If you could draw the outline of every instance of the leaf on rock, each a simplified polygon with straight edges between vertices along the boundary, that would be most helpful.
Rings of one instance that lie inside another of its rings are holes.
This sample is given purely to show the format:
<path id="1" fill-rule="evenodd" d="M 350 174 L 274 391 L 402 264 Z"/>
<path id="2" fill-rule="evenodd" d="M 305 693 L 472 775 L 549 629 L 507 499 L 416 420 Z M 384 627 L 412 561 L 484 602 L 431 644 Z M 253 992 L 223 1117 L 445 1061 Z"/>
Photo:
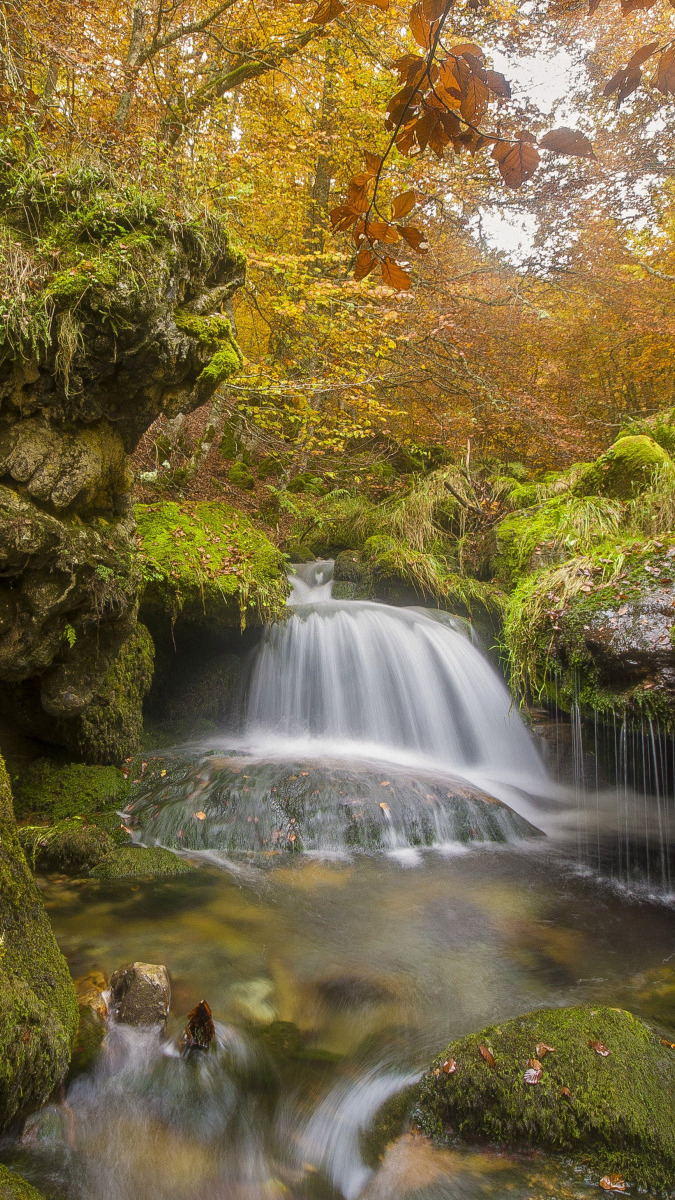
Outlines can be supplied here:
<path id="1" fill-rule="evenodd" d="M 457 1066 L 456 1060 L 453 1058 L 451 1058 L 446 1060 L 443 1064 L 443 1072 L 449 1075 L 455 1073 Z"/>
<path id="2" fill-rule="evenodd" d="M 536 1054 L 539 1059 L 543 1058 L 546 1053 L 555 1053 L 555 1048 L 542 1042 L 537 1044 L 536 1049 Z"/>
<path id="3" fill-rule="evenodd" d="M 555 153 L 595 159 L 593 146 L 589 138 L 582 132 L 565 127 L 561 127 L 550 131 L 541 138 L 539 143 L 541 147 Z"/>
<path id="4" fill-rule="evenodd" d="M 571 1091 L 567 1086 L 563 1086 L 560 1090 L 561 1096 L 569 1098 L 571 1095 Z"/>
<path id="5" fill-rule="evenodd" d="M 530 1067 L 525 1072 L 523 1077 L 526 1084 L 531 1085 L 535 1085 L 539 1083 L 542 1077 L 543 1073 L 542 1069 Z"/>
<path id="6" fill-rule="evenodd" d="M 182 1047 L 186 1049 L 197 1048 L 203 1050 L 207 1049 L 215 1037 L 216 1032 L 211 1010 L 207 1002 L 202 999 L 188 1015 L 187 1024 L 181 1040 Z"/>
<path id="7" fill-rule="evenodd" d="M 528 1059 L 527 1065 L 528 1069 L 532 1069 L 542 1071 L 543 1069 L 541 1061 L 537 1057 L 532 1059 Z"/>
<path id="8" fill-rule="evenodd" d="M 479 1049 L 481 1055 L 490 1068 L 495 1068 L 496 1062 L 494 1055 L 487 1047 L 482 1044 L 480 1044 Z"/>
<path id="9" fill-rule="evenodd" d="M 602 1177 L 599 1182 L 601 1186 L 604 1190 L 623 1194 L 626 1190 L 626 1184 L 624 1178 L 617 1174 L 609 1174 Z"/>
<path id="10" fill-rule="evenodd" d="M 207 819 L 207 815 L 204 811 L 200 810 L 192 814 L 194 818 L 199 820 L 203 820 Z"/>
<path id="11" fill-rule="evenodd" d="M 660 1040 L 662 1044 L 670 1048 L 671 1049 L 675 1050 L 675 1042 L 671 1042 L 666 1039 L 662 1038 Z"/>
<path id="12" fill-rule="evenodd" d="M 589 1047 L 595 1051 L 600 1057 L 607 1057 L 610 1055 L 610 1051 L 604 1043 L 597 1041 L 589 1041 Z"/>

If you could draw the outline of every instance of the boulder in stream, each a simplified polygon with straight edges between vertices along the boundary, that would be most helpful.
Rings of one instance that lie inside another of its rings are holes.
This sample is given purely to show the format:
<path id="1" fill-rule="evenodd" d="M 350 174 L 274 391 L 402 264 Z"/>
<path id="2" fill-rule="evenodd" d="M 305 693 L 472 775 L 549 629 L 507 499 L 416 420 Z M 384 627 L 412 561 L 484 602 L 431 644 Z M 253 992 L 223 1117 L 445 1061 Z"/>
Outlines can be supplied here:
<path id="1" fill-rule="evenodd" d="M 496 1144 L 516 1149 L 535 1148 L 572 1158 L 600 1179 L 614 1173 L 637 1187 L 669 1192 L 675 1185 L 675 1049 L 637 1017 L 621 1009 L 585 1006 L 535 1011 L 452 1042 L 433 1063 L 421 1082 L 415 1120 L 434 1138 Z"/>
<path id="2" fill-rule="evenodd" d="M 0 1200 L 44 1200 L 43 1196 L 30 1184 L 5 1166 L 0 1163 Z"/>
<path id="3" fill-rule="evenodd" d="M 117 1022 L 134 1026 L 165 1026 L 169 1013 L 171 992 L 168 972 L 165 966 L 140 962 L 134 962 L 118 969 L 113 974 L 110 981 L 111 997 L 111 1010 Z"/>

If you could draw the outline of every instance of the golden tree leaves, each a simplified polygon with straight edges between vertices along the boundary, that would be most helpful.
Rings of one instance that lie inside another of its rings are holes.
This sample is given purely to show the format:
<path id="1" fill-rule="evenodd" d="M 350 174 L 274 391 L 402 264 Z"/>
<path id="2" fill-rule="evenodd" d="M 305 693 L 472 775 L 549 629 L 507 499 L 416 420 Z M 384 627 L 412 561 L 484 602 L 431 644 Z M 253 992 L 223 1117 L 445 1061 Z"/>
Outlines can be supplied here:
<path id="1" fill-rule="evenodd" d="M 541 147 L 555 153 L 595 159 L 594 149 L 590 139 L 582 132 L 565 127 L 561 127 L 548 132 L 538 141 Z"/>
<path id="2" fill-rule="evenodd" d="M 495 146 L 492 157 L 497 162 L 501 176 L 508 187 L 516 190 L 533 175 L 539 163 L 539 154 L 535 145 L 529 141 L 508 142 L 500 141 Z"/>

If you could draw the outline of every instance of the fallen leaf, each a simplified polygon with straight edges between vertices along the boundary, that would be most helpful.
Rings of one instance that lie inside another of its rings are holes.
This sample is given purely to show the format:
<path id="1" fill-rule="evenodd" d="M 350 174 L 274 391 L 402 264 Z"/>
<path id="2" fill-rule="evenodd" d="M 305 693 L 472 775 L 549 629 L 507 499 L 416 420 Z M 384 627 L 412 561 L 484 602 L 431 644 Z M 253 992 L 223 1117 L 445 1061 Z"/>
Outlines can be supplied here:
<path id="1" fill-rule="evenodd" d="M 200 810 L 192 814 L 194 818 L 201 820 L 206 820 L 206 813 Z"/>
<path id="2" fill-rule="evenodd" d="M 455 1058 L 450 1058 L 443 1063 L 443 1071 L 447 1074 L 453 1074 L 457 1068 L 457 1064 Z"/>
<path id="3" fill-rule="evenodd" d="M 569 1088 L 565 1086 L 563 1086 L 560 1091 L 561 1096 L 567 1097 L 571 1097 L 571 1092 Z"/>
<path id="4" fill-rule="evenodd" d="M 538 1043 L 536 1047 L 536 1056 L 540 1059 L 547 1053 L 555 1052 L 555 1048 L 551 1046 L 544 1043 Z"/>
<path id="5" fill-rule="evenodd" d="M 662 1038 L 660 1040 L 662 1044 L 670 1048 L 675 1050 L 675 1042 L 671 1042 L 666 1039 Z"/>
<path id="6" fill-rule="evenodd" d="M 543 1069 L 542 1064 L 540 1060 L 536 1058 L 528 1059 L 527 1065 L 528 1069 L 532 1069 L 542 1071 Z"/>
<path id="7" fill-rule="evenodd" d="M 607 1191 L 622 1193 L 626 1191 L 626 1184 L 624 1179 L 617 1174 L 609 1174 L 602 1177 L 599 1182 L 601 1187 Z"/>
<path id="8" fill-rule="evenodd" d="M 610 1051 L 609 1050 L 604 1043 L 593 1041 L 589 1041 L 589 1047 L 595 1051 L 599 1056 L 606 1057 L 610 1055 Z"/>
<path id="9" fill-rule="evenodd" d="M 526 1084 L 535 1085 L 539 1083 L 542 1077 L 543 1072 L 541 1068 L 537 1069 L 533 1068 L 528 1068 L 523 1077 Z"/>
<path id="10" fill-rule="evenodd" d="M 488 1048 L 481 1044 L 479 1048 L 480 1053 L 486 1062 L 491 1068 L 495 1068 L 496 1062 L 495 1058 L 493 1054 Z"/>

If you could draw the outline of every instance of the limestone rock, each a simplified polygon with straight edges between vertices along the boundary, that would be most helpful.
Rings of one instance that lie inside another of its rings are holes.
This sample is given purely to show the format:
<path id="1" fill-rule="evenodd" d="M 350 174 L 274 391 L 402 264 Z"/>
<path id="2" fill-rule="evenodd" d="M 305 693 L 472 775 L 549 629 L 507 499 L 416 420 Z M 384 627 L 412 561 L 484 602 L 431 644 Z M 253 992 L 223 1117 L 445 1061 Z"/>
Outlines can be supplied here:
<path id="1" fill-rule="evenodd" d="M 115 971 L 110 980 L 111 996 L 111 1012 L 117 1022 L 137 1026 L 166 1025 L 170 1007 L 170 982 L 168 972 L 165 966 L 138 962 L 134 962 Z"/>

